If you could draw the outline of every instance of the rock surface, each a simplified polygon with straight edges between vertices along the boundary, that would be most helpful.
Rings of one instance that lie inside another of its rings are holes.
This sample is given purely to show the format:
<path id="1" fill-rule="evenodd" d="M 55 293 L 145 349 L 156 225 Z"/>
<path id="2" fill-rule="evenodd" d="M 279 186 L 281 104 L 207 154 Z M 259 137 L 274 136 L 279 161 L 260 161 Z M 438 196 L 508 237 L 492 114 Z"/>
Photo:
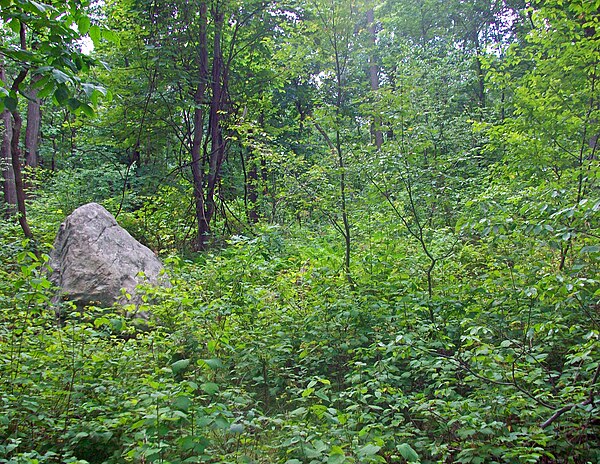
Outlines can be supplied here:
<path id="1" fill-rule="evenodd" d="M 50 280 L 60 288 L 57 298 L 64 298 L 75 302 L 80 305 L 94 304 L 101 306 L 110 306 L 116 302 L 124 303 L 123 288 L 132 296 L 132 301 L 136 303 L 135 286 L 144 282 L 156 285 L 168 285 L 168 279 L 161 273 L 163 265 L 150 249 L 141 244 L 119 225 L 114 217 L 103 207 L 96 203 L 89 203 L 76 209 L 61 225 L 54 243 L 54 249 L 50 256 L 50 265 L 53 270 Z"/>

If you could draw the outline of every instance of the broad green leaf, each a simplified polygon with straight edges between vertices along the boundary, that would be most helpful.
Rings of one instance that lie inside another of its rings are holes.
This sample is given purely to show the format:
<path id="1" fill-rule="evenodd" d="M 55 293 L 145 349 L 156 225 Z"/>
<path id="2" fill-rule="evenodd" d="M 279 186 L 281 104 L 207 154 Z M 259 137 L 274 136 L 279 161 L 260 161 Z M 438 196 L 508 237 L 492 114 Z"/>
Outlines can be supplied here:
<path id="1" fill-rule="evenodd" d="M 218 384 L 212 382 L 208 382 L 201 385 L 201 389 L 205 392 L 211 395 L 212 395 L 218 392 L 219 388 Z"/>
<path id="2" fill-rule="evenodd" d="M 203 359 L 198 361 L 198 365 L 202 366 L 206 366 L 214 370 L 218 369 L 222 367 L 223 367 L 221 360 L 217 358 L 214 358 L 210 359 Z"/>
<path id="3" fill-rule="evenodd" d="M 596 245 L 592 245 L 588 246 L 585 246 L 581 248 L 580 253 L 596 253 L 600 252 L 600 246 Z"/>
<path id="4" fill-rule="evenodd" d="M 91 97 L 93 93 L 96 89 L 96 87 L 94 84 L 88 83 L 82 83 L 81 86 L 84 92 L 88 98 L 92 98 Z"/>
<path id="5" fill-rule="evenodd" d="M 375 455 L 380 451 L 381 447 L 376 445 L 370 444 L 368 444 L 358 450 L 357 451 L 357 455 L 362 458 Z"/>
<path id="6" fill-rule="evenodd" d="M 75 111 L 81 106 L 81 102 L 78 99 L 74 98 L 69 98 L 65 103 L 70 110 Z"/>
<path id="7" fill-rule="evenodd" d="M 53 69 L 52 71 L 52 75 L 55 81 L 60 84 L 70 83 L 73 81 L 72 80 L 67 74 L 62 71 L 57 69 Z"/>
<path id="8" fill-rule="evenodd" d="M 327 462 L 327 464 L 340 464 L 345 462 L 346 461 L 346 457 L 344 453 L 342 448 L 336 445 L 334 445 L 331 449 Z"/>
<path id="9" fill-rule="evenodd" d="M 11 30 L 17 34 L 21 31 L 20 30 L 21 25 L 19 20 L 15 18 L 14 18 L 10 21 L 9 21 L 8 25 Z"/>
<path id="10" fill-rule="evenodd" d="M 396 448 L 401 455 L 409 462 L 418 462 L 419 460 L 418 454 L 416 452 L 409 444 L 404 443 L 402 444 L 397 446 Z"/>
<path id="11" fill-rule="evenodd" d="M 89 35 L 91 39 L 95 46 L 99 46 L 100 45 L 101 35 L 101 31 L 99 26 L 95 25 L 91 25 L 89 29 Z"/>
<path id="12" fill-rule="evenodd" d="M 181 359 L 171 364 L 171 369 L 173 373 L 173 374 L 177 374 L 188 367 L 190 363 L 190 359 Z"/>
<path id="13" fill-rule="evenodd" d="M 329 401 L 329 397 L 327 396 L 323 390 L 319 390 L 315 392 L 315 396 L 316 396 L 321 399 L 328 402 Z"/>
<path id="14" fill-rule="evenodd" d="M 92 118 L 95 116 L 95 112 L 93 108 L 89 105 L 85 103 L 81 103 L 79 110 L 87 116 L 91 118 Z"/>
<path id="15" fill-rule="evenodd" d="M 38 91 L 38 98 L 42 99 L 47 97 L 51 95 L 54 90 L 56 85 L 54 81 L 50 79 L 48 79 L 48 81 L 42 89 Z"/>
<path id="16" fill-rule="evenodd" d="M 77 23 L 78 29 L 80 34 L 83 35 L 87 34 L 90 29 L 91 23 L 90 18 L 87 16 L 83 16 L 81 17 L 80 17 Z"/>
<path id="17" fill-rule="evenodd" d="M 108 41 L 110 42 L 118 45 L 120 41 L 118 36 L 114 31 L 107 29 L 103 29 L 102 32 L 102 37 Z"/>
<path id="18" fill-rule="evenodd" d="M 114 330 L 116 332 L 120 332 L 123 328 L 123 320 L 118 318 L 112 318 L 111 317 L 110 322 L 113 331 Z"/>
<path id="19" fill-rule="evenodd" d="M 173 401 L 173 407 L 182 411 L 186 411 L 190 408 L 193 403 L 191 399 L 189 397 L 185 396 L 177 396 Z"/>
<path id="20" fill-rule="evenodd" d="M 36 10 L 40 13 L 44 14 L 48 9 L 48 8 L 52 8 L 48 5 L 44 5 L 46 4 L 39 3 L 33 0 L 29 0 L 29 3 L 34 6 Z"/>
<path id="21" fill-rule="evenodd" d="M 14 111 L 17 109 L 17 105 L 18 103 L 17 99 L 11 96 L 6 96 L 4 99 L 4 106 L 10 111 Z"/>
<path id="22" fill-rule="evenodd" d="M 236 434 L 240 434 L 244 432 L 244 425 L 240 423 L 234 423 L 233 425 L 232 423 L 229 429 L 230 433 Z"/>

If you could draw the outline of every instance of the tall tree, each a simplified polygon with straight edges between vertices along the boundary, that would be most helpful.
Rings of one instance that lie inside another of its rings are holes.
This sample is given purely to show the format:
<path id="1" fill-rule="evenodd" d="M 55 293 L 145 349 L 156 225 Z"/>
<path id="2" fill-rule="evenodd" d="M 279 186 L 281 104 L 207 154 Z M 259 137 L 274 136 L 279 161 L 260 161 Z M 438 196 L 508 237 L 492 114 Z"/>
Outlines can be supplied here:
<path id="1" fill-rule="evenodd" d="M 369 58 L 369 80 L 371 88 L 377 98 L 377 92 L 379 89 L 379 68 L 376 50 L 377 40 L 377 26 L 375 20 L 374 9 L 371 5 L 366 12 L 366 19 L 370 38 L 371 52 Z M 372 132 L 376 148 L 380 150 L 383 144 L 383 133 L 381 127 L 381 117 L 376 113 L 373 118 L 373 123 Z"/>
<path id="2" fill-rule="evenodd" d="M 353 284 L 351 269 L 352 239 L 352 229 L 349 214 L 349 178 L 348 159 L 350 142 L 348 134 L 354 122 L 350 104 L 352 93 L 353 54 L 356 50 L 357 37 L 356 32 L 360 16 L 366 12 L 359 8 L 364 6 L 355 1 L 323 0 L 311 0 L 312 13 L 323 34 L 319 51 L 322 55 L 324 67 L 320 72 L 325 76 L 323 90 L 329 91 L 330 95 L 324 95 L 319 113 L 314 113 L 315 127 L 322 137 L 335 161 L 336 166 L 338 210 L 329 216 L 333 225 L 342 235 L 344 242 L 344 273 L 349 283 Z"/>

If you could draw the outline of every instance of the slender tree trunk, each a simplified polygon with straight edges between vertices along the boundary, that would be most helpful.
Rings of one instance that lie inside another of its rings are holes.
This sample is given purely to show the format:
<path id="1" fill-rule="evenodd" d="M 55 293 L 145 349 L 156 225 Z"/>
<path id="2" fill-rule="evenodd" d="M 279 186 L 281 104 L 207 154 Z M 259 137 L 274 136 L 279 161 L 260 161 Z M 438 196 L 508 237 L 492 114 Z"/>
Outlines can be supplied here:
<path id="1" fill-rule="evenodd" d="M 0 159 L 2 175 L 2 186 L 4 201 L 8 207 L 7 214 L 12 215 L 16 210 L 17 201 L 14 174 L 12 166 L 11 144 L 13 131 L 11 114 L 8 110 L 4 110 L 1 114 L 1 119 L 3 124 L 2 141 L 0 149 Z M 4 68 L 2 63 L 0 63 L 0 80 L 6 83 L 6 78 Z"/>
<path id="2" fill-rule="evenodd" d="M 204 0 L 200 5 L 200 18 L 201 18 L 199 43 L 200 43 L 200 57 L 198 79 L 198 83 L 194 99 L 196 106 L 194 113 L 194 127 L 191 156 L 192 158 L 191 167 L 194 190 L 195 213 L 198 226 L 196 241 L 196 246 L 200 249 L 204 248 L 208 229 L 208 223 L 205 215 L 204 166 L 201 155 L 203 136 L 204 138 L 204 112 L 203 108 L 208 80 L 208 72 L 207 64 L 208 60 L 207 43 L 207 6 Z"/>
<path id="3" fill-rule="evenodd" d="M 17 109 L 12 114 L 13 121 L 11 147 L 11 159 L 14 176 L 14 181 L 16 193 L 18 215 L 18 219 L 24 234 L 26 238 L 33 240 L 33 236 L 26 217 L 25 197 L 24 186 L 21 170 L 21 152 L 19 146 L 19 142 L 22 125 L 22 119 Z"/>
<path id="4" fill-rule="evenodd" d="M 255 224 L 259 222 L 258 203 L 258 189 L 259 177 L 257 161 L 254 155 L 249 154 L 248 161 L 249 166 L 247 188 L 249 205 L 248 212 L 248 219 L 251 224 Z"/>
<path id="5" fill-rule="evenodd" d="M 478 32 L 476 29 L 473 33 L 473 39 L 475 47 L 475 69 L 477 76 L 477 88 L 476 92 L 479 106 L 480 110 L 484 110 L 486 106 L 485 91 L 485 76 L 481 60 L 481 49 Z"/>
<path id="6" fill-rule="evenodd" d="M 210 106 L 209 124 L 211 143 L 211 150 L 208 161 L 209 167 L 204 207 L 204 214 L 201 222 L 199 225 L 199 233 L 201 240 L 199 244 L 199 249 L 205 249 L 207 244 L 207 239 L 210 233 L 210 223 L 214 215 L 216 207 L 215 200 L 215 193 L 218 182 L 220 169 L 224 155 L 224 148 L 222 134 L 221 121 L 222 99 L 223 100 L 221 35 L 224 17 L 217 7 L 213 12 L 213 19 L 215 26 L 213 49 L 212 75 L 212 96 Z"/>
<path id="7" fill-rule="evenodd" d="M 21 171 L 21 152 L 19 147 L 22 125 L 22 119 L 17 107 L 11 112 L 12 116 L 12 130 L 10 150 L 11 154 L 11 163 L 14 176 L 14 185 L 16 196 L 17 209 L 19 222 L 25 237 L 33 241 L 33 235 L 29 226 L 26 215 L 25 195 L 23 178 Z M 29 68 L 22 68 L 12 84 L 11 89 L 13 92 L 17 92 L 20 86 L 24 81 L 28 74 Z M 20 42 L 22 51 L 26 49 L 26 31 L 24 23 L 21 23 L 20 30 Z"/>
<path id="8" fill-rule="evenodd" d="M 372 7 L 366 12 L 366 17 L 370 35 L 372 50 L 369 56 L 370 65 L 369 68 L 369 74 L 371 90 L 375 93 L 379 90 L 379 73 L 376 55 L 376 27 L 374 19 L 374 11 Z M 372 134 L 377 150 L 380 150 L 383 144 L 383 134 L 381 128 L 381 117 L 376 113 L 373 118 L 372 125 Z"/>
<path id="9" fill-rule="evenodd" d="M 344 263 L 344 270 L 347 281 L 350 285 L 354 285 L 354 282 L 352 278 L 350 266 L 351 266 L 351 229 L 347 209 L 346 186 L 346 176 L 344 158 L 342 150 L 340 133 L 339 128 L 336 132 L 336 149 L 338 157 L 338 164 L 340 171 L 340 181 L 339 185 L 340 189 L 340 200 L 341 204 L 344 242 L 345 246 Z"/>
<path id="10" fill-rule="evenodd" d="M 28 101 L 27 116 L 27 124 L 25 134 L 25 165 L 35 168 L 38 167 L 39 163 L 38 151 L 41 125 L 41 101 L 37 96 L 38 90 L 32 88 L 30 92 L 30 100 Z M 37 76 L 32 79 L 32 85 L 39 80 L 39 76 Z"/>
<path id="11" fill-rule="evenodd" d="M 8 207 L 8 214 L 11 215 L 16 211 L 15 207 L 17 203 L 14 172 L 12 166 L 12 156 L 11 152 L 12 132 L 13 132 L 11 114 L 7 111 L 2 112 L 3 132 L 1 150 L 2 176 L 3 180 L 3 189 L 4 201 Z"/>

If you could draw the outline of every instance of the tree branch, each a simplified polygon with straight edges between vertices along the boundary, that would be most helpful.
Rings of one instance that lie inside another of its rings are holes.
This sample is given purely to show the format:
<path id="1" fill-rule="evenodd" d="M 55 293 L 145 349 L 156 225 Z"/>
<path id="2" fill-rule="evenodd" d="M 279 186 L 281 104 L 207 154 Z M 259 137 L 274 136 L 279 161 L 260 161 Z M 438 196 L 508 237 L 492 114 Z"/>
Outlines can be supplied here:
<path id="1" fill-rule="evenodd" d="M 580 403 L 576 404 L 569 404 L 563 407 L 558 410 L 548 419 L 539 426 L 544 429 L 551 425 L 554 422 L 561 416 L 566 413 L 579 406 L 584 406 L 588 405 L 592 403 L 591 399 L 588 399 Z"/>

